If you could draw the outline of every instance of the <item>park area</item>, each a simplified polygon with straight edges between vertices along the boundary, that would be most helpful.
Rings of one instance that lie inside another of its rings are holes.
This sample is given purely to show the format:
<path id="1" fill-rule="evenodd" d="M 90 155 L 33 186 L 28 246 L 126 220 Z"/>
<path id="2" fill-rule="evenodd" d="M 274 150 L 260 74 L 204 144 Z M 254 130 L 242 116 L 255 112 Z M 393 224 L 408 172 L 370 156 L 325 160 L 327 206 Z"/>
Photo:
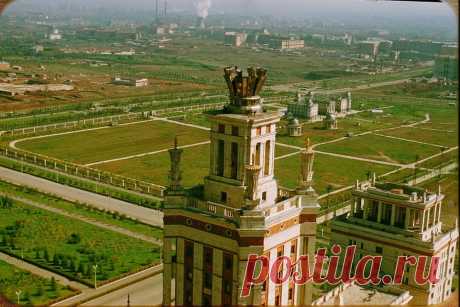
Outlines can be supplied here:
<path id="1" fill-rule="evenodd" d="M 19 295 L 19 304 L 23 305 L 44 306 L 50 305 L 53 302 L 75 294 L 75 291 L 68 287 L 63 286 L 59 284 L 53 279 L 48 279 L 40 277 L 29 272 L 18 268 L 5 262 L 0 260 L 0 306 L 2 301 L 2 297 L 8 301 L 13 302 L 18 302 L 18 293 Z"/>
<path id="2" fill-rule="evenodd" d="M 77 281 L 93 286 L 94 266 L 97 265 L 96 271 L 98 283 L 105 283 L 135 272 L 160 262 L 160 247 L 147 242 L 95 226 L 76 219 L 66 217 L 12 200 L 3 197 L 0 209 L 0 251 L 9 254 Z"/>
<path id="3" fill-rule="evenodd" d="M 433 102 L 417 107 L 401 101 L 382 101 L 383 114 L 366 111 L 367 106 L 359 112 L 339 120 L 339 130 L 325 130 L 322 123 L 305 123 L 302 137 L 288 137 L 285 128 L 285 119 L 280 123 L 277 137 L 275 174 L 280 186 L 291 188 L 296 187 L 299 171 L 299 158 L 297 154 L 304 146 L 305 140 L 308 136 L 315 146 L 316 152 L 314 186 L 320 194 L 337 190 L 351 185 L 357 180 L 365 180 L 373 171 L 379 176 L 395 171 L 388 179 L 395 178 L 401 181 L 415 172 L 407 169 L 397 170 L 413 163 L 420 162 L 420 167 L 434 168 L 452 158 L 452 150 L 457 144 L 457 128 L 453 125 L 448 125 L 448 129 L 439 129 L 444 124 L 457 122 L 452 115 L 451 106 Z M 208 175 L 210 154 L 209 137 L 209 113 L 191 113 L 169 114 L 168 117 L 151 120 L 44 136 L 33 137 L 15 141 L 11 145 L 23 150 L 87 166 L 105 172 L 167 187 L 170 164 L 168 151 L 173 145 L 175 135 L 179 140 L 179 144 L 184 150 L 181 164 L 183 183 L 187 188 L 203 182 L 203 178 Z M 425 119 L 428 112 L 431 116 L 430 120 Z M 374 108 L 376 103 L 371 101 Z"/>

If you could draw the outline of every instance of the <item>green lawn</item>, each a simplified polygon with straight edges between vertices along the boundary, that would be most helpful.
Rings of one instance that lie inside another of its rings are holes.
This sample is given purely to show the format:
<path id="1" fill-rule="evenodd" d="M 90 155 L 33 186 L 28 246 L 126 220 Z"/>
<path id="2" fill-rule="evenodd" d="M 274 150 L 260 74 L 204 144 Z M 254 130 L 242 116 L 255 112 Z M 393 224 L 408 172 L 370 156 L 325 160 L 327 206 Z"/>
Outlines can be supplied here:
<path id="1" fill-rule="evenodd" d="M 43 210 L 35 208 L 13 201 L 10 208 L 0 207 L 0 249 L 32 262 L 49 268 L 69 277 L 91 285 L 93 276 L 92 265 L 98 264 L 98 281 L 103 282 L 115 279 L 143 268 L 160 262 L 160 249 L 149 243 L 91 225 L 80 221 L 65 217 Z"/>
<path id="2" fill-rule="evenodd" d="M 2 181 L 0 181 L 0 192 L 6 193 L 47 205 L 47 206 L 63 210 L 67 212 L 76 214 L 111 225 L 123 228 L 133 232 L 135 232 L 156 238 L 161 239 L 163 233 L 162 229 L 153 227 L 145 224 L 140 223 L 121 215 L 112 213 L 94 208 L 88 205 L 73 203 L 51 195 L 45 194 L 29 188 L 15 185 Z"/>
<path id="3" fill-rule="evenodd" d="M 458 146 L 458 135 L 456 132 L 442 131 L 436 131 L 432 130 L 422 129 L 416 126 L 417 127 L 408 127 L 402 128 L 386 131 L 381 134 L 383 134 L 416 141 L 438 145 L 449 147 Z"/>
<path id="4" fill-rule="evenodd" d="M 134 124 L 88 131 L 28 140 L 16 144 L 19 148 L 68 161 L 84 164 L 99 161 L 165 149 L 172 147 L 174 141 L 174 137 L 178 136 L 180 145 L 186 145 L 205 141 L 209 139 L 209 133 L 203 130 L 161 121 L 151 121 L 147 122 Z"/>
<path id="5" fill-rule="evenodd" d="M 75 291 L 69 288 L 52 281 L 30 273 L 0 260 L 0 295 L 8 300 L 8 301 L 17 303 L 17 297 L 16 293 L 19 289 L 21 291 L 20 298 L 21 305 L 32 305 L 36 306 L 43 305 L 49 305 L 53 302 L 75 294 Z"/>
<path id="6" fill-rule="evenodd" d="M 370 134 L 362 136 L 355 137 L 329 144 L 322 145 L 316 148 L 317 150 L 322 151 L 370 159 L 375 160 L 406 164 L 411 163 L 416 161 L 416 155 L 420 159 L 439 153 L 439 148 L 437 147 L 387 138 L 386 137 Z"/>
<path id="7" fill-rule="evenodd" d="M 170 169 L 170 159 L 168 151 L 158 154 L 118 161 L 102 164 L 95 166 L 99 169 L 121 175 L 165 186 L 168 185 L 168 173 Z M 202 145 L 184 149 L 181 164 L 183 182 L 184 186 L 190 187 L 203 182 L 203 177 L 209 174 L 209 161 L 210 149 L 209 145 Z"/>
<path id="8" fill-rule="evenodd" d="M 99 169 L 113 173 L 165 186 L 168 185 L 168 173 L 170 169 L 170 162 L 169 153 L 165 152 L 158 154 L 118 161 L 102 164 L 95 166 Z M 203 182 L 203 178 L 209 174 L 210 146 L 207 144 L 184 149 L 182 159 L 181 165 L 183 173 L 182 175 L 184 187 L 190 187 Z M 280 146 L 276 146 L 276 156 L 280 156 L 295 152 L 295 149 Z"/>
<path id="9" fill-rule="evenodd" d="M 375 172 L 379 175 L 390 171 L 394 169 L 393 167 L 373 163 L 369 163 L 347 159 L 332 157 L 325 155 L 318 154 L 315 156 L 314 169 L 314 187 L 317 193 L 321 194 L 325 193 L 329 184 L 335 190 L 345 186 L 352 185 L 357 179 L 362 180 L 367 179 L 367 172 Z M 289 188 L 295 188 L 297 185 L 300 166 L 300 158 L 298 154 L 285 159 L 277 160 L 275 166 L 275 174 L 280 185 Z"/>
<path id="10" fill-rule="evenodd" d="M 304 147 L 305 138 L 309 137 L 311 141 L 315 144 L 326 142 L 347 136 L 348 133 L 357 134 L 368 131 L 396 126 L 401 124 L 402 122 L 393 119 L 389 121 L 388 116 L 374 116 L 369 112 L 365 112 L 352 116 L 338 119 L 338 129 L 334 130 L 328 130 L 323 128 L 324 126 L 322 122 L 304 124 L 303 129 L 303 135 L 299 137 L 289 137 L 285 129 L 281 130 L 277 138 L 277 142 L 295 146 Z"/>

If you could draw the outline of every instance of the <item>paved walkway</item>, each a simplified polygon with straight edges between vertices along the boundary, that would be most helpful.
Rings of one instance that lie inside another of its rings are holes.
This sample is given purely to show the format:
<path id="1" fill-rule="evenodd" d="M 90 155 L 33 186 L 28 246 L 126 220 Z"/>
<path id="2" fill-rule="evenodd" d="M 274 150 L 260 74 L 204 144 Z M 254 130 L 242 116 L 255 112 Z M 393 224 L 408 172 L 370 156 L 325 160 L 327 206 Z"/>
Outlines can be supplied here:
<path id="1" fill-rule="evenodd" d="M 162 245 L 162 241 L 158 239 L 145 235 L 131 231 L 121 227 L 105 223 L 80 215 L 74 213 L 70 213 L 64 210 L 42 204 L 26 199 L 8 194 L 5 194 L 9 197 L 17 201 L 34 207 L 52 212 L 69 218 L 76 219 L 95 226 L 102 228 L 125 235 L 134 238 L 148 242 L 158 245 Z"/>
<path id="2" fill-rule="evenodd" d="M 53 276 L 57 282 L 57 283 L 77 289 L 82 291 L 90 288 L 85 285 L 75 281 L 71 281 L 65 277 L 52 272 L 46 270 L 34 265 L 19 259 L 0 252 L 0 260 L 1 260 L 21 269 L 22 269 L 44 278 L 51 279 Z"/>
<path id="3" fill-rule="evenodd" d="M 30 187 L 45 193 L 52 194 L 69 201 L 84 203 L 100 209 L 114 211 L 149 225 L 159 227 L 163 227 L 163 213 L 157 210 L 147 208 L 98 194 L 82 190 L 53 182 L 27 174 L 1 167 L 0 168 L 0 179 L 19 185 Z"/>

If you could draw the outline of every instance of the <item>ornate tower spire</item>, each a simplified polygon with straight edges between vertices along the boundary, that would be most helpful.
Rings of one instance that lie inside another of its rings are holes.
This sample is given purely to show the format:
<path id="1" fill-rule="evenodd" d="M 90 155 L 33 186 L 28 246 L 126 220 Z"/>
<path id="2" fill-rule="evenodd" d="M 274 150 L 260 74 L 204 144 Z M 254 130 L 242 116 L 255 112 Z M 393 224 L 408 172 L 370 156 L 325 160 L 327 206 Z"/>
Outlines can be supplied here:
<path id="1" fill-rule="evenodd" d="M 169 174 L 169 179 L 170 181 L 168 190 L 173 191 L 178 191 L 182 190 L 182 186 L 181 182 L 182 178 L 182 173 L 180 169 L 181 156 L 183 151 L 183 150 L 178 148 L 178 140 L 177 135 L 174 140 L 174 148 L 170 149 L 169 152 L 170 157 L 171 167 Z"/>
<path id="2" fill-rule="evenodd" d="M 237 67 L 228 67 L 224 69 L 224 75 L 229 91 L 230 101 L 229 110 L 234 113 L 245 114 L 254 114 L 262 112 L 261 99 L 259 95 L 267 78 L 267 71 L 262 68 L 257 68 L 249 67 L 247 70 L 247 74 L 243 75 L 243 71 Z"/>
<path id="3" fill-rule="evenodd" d="M 313 191 L 312 185 L 313 177 L 314 153 L 313 148 L 311 142 L 308 137 L 305 142 L 305 148 L 300 154 L 301 164 L 299 184 L 298 191 Z"/>

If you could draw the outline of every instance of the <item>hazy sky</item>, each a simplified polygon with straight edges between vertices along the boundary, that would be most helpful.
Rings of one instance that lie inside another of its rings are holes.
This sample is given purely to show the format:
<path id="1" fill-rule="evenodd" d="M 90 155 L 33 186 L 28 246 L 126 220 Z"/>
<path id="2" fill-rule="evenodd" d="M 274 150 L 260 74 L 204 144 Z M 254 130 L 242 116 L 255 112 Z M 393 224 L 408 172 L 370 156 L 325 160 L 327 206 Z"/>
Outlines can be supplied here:
<path id="1" fill-rule="evenodd" d="M 442 15 L 454 15 L 447 6 L 447 4 L 433 3 L 422 3 L 403 1 L 352 0 L 205 0 L 211 3 L 211 12 L 239 11 L 242 12 L 256 12 L 268 14 L 299 14 L 311 12 L 324 12 L 328 11 L 341 12 L 344 14 L 353 13 L 371 13 L 385 14 L 392 13 L 433 15 L 437 16 Z M 156 0 L 50 0 L 18 0 L 11 5 L 11 9 L 27 5 L 40 6 L 56 5 L 57 6 L 67 3 L 71 3 L 76 5 L 81 4 L 88 6 L 120 7 L 139 8 L 152 8 Z M 168 0 L 168 8 L 175 10 L 179 9 L 190 10 L 194 10 L 194 4 L 203 0 Z"/>
<path id="2" fill-rule="evenodd" d="M 209 14 L 236 13 L 243 15 L 269 15 L 281 17 L 294 17 L 339 18 L 355 21 L 362 19 L 366 22 L 371 22 L 378 19 L 397 20 L 404 25 L 405 19 L 426 24 L 434 23 L 439 24 L 446 24 L 449 28 L 456 27 L 457 20 L 451 8 L 445 3 L 429 3 L 405 1 L 352 0 L 168 0 L 168 12 L 188 12 L 197 14 L 197 2 L 210 2 Z M 139 12 L 153 11 L 155 6 L 155 0 L 18 0 L 9 7 L 6 12 L 15 12 L 23 10 L 36 10 L 45 11 L 50 8 L 64 7 L 79 8 L 89 9 L 98 8 L 103 11 L 117 10 L 125 12 L 141 11 Z M 161 7 L 165 0 L 159 0 Z"/>

